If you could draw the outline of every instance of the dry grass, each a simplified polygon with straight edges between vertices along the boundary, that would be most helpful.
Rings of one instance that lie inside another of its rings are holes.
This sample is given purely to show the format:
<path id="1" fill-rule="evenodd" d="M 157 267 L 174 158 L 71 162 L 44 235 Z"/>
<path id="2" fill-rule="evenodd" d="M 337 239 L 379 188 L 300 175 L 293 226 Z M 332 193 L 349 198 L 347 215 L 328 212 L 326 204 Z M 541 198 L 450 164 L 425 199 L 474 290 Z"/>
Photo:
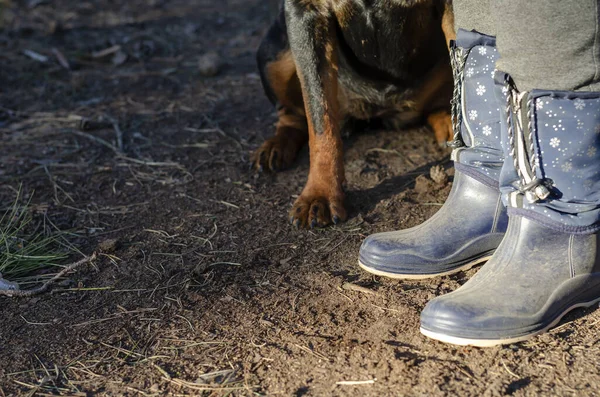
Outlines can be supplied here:
<path id="1" fill-rule="evenodd" d="M 23 201 L 21 190 L 17 190 L 13 204 L 6 208 L 0 218 L 0 272 L 6 279 L 25 284 L 38 281 L 40 276 L 35 273 L 57 267 L 67 258 L 78 251 L 67 239 L 67 233 L 60 230 L 44 215 L 40 219 L 34 220 L 33 212 L 29 201 Z M 41 278 L 50 277 L 47 273 Z"/>

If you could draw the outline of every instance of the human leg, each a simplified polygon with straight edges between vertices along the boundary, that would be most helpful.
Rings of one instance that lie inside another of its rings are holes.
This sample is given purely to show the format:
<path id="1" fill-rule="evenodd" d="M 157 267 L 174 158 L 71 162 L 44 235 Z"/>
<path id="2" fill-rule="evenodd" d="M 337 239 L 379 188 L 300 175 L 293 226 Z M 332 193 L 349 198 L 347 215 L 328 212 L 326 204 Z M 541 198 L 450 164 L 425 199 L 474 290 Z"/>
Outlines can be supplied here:
<path id="1" fill-rule="evenodd" d="M 506 235 L 492 258 L 479 272 L 457 291 L 435 299 L 426 306 L 421 317 L 421 330 L 426 335 L 449 343 L 487 346 L 524 340 L 545 331 L 557 323 L 564 314 L 575 307 L 588 306 L 600 301 L 600 119 L 600 96 L 598 74 L 596 67 L 598 4 L 596 0 L 578 3 L 576 7 L 570 2 L 529 0 L 520 2 L 498 1 L 493 7 L 497 26 L 499 50 L 501 55 L 496 78 L 499 84 L 498 95 L 506 104 L 506 115 L 503 119 L 502 138 L 506 160 L 500 176 L 500 185 L 510 220 Z M 580 41 L 557 42 L 566 22 L 572 29 L 568 32 Z M 579 14 L 579 18 L 572 16 L 575 9 Z M 525 43 L 521 48 L 513 43 Z M 556 56 L 550 57 L 554 48 Z"/>

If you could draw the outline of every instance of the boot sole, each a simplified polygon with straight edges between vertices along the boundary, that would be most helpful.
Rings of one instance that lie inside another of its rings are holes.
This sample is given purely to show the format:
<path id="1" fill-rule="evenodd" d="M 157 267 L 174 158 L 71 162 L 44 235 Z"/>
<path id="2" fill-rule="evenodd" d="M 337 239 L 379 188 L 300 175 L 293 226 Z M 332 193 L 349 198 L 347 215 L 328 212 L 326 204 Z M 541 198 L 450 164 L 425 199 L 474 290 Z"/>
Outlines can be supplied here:
<path id="1" fill-rule="evenodd" d="M 542 329 L 535 331 L 531 333 L 512 338 L 486 339 L 480 339 L 464 338 L 447 335 L 427 330 L 421 327 L 420 328 L 420 332 L 427 337 L 446 343 L 463 346 L 488 347 L 507 344 L 512 344 L 524 341 L 546 332 L 558 324 L 566 314 L 575 309 L 584 307 L 586 308 L 594 305 L 600 303 L 600 298 L 593 299 L 595 300 L 582 303 L 578 303 L 571 306 L 564 311 L 553 321 L 547 326 Z"/>
<path id="2" fill-rule="evenodd" d="M 361 268 L 366 271 L 373 274 L 386 277 L 395 279 L 418 280 L 428 279 L 432 278 L 445 276 L 454 274 L 459 272 L 468 270 L 475 266 L 487 261 L 492 258 L 492 254 L 482 257 L 446 272 L 429 274 L 409 274 L 393 273 L 374 269 L 365 265 L 359 260 L 358 263 Z"/>

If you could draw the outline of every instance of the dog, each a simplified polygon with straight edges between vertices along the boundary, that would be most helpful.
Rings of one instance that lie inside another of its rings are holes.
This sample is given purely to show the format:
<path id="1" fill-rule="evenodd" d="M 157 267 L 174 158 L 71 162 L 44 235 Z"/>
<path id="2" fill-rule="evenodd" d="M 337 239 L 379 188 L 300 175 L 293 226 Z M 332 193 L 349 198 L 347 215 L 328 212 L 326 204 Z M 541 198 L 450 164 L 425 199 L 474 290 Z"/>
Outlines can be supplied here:
<path id="1" fill-rule="evenodd" d="M 343 185 L 345 179 L 341 130 L 348 120 L 381 120 L 396 127 L 426 120 L 441 145 L 453 137 L 450 109 L 453 82 L 448 47 L 454 36 L 451 0 L 283 0 L 277 17 L 259 46 L 257 58 L 263 89 L 279 113 L 275 136 L 265 141 L 252 158 L 253 166 L 259 170 L 277 171 L 291 166 L 302 146 L 309 142 L 310 166 L 307 183 L 289 213 L 289 221 L 299 227 L 320 227 L 346 220 Z"/>

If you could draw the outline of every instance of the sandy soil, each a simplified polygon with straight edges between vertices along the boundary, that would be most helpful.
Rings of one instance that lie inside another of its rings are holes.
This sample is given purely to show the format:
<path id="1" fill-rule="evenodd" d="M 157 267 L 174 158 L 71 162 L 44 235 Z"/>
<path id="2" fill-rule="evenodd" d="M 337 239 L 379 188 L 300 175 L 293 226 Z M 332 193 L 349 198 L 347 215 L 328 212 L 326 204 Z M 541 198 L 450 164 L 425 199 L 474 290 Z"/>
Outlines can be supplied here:
<path id="1" fill-rule="evenodd" d="M 62 228 L 74 231 L 73 241 L 86 254 L 99 251 L 99 260 L 78 270 L 46 294 L 31 299 L 0 298 L 0 395 L 97 395 L 160 396 L 173 395 L 396 396 L 596 395 L 600 393 L 599 312 L 593 309 L 576 311 L 549 333 L 526 343 L 488 349 L 460 348 L 428 340 L 418 332 L 419 313 L 429 299 L 457 288 L 475 271 L 423 282 L 398 282 L 372 276 L 357 268 L 357 253 L 361 242 L 369 233 L 415 226 L 435 213 L 449 192 L 450 183 L 436 184 L 428 176 L 432 165 L 451 166 L 429 130 L 356 132 L 345 141 L 350 219 L 342 225 L 314 231 L 296 230 L 286 222 L 287 211 L 304 184 L 308 168 L 308 154 L 305 150 L 294 168 L 276 175 L 257 175 L 247 168 L 251 152 L 274 131 L 275 113 L 263 94 L 253 56 L 272 15 L 269 3 L 256 0 L 137 0 L 127 1 L 4 1 L 0 48 L 0 203 L 8 206 L 20 184 L 36 210 Z M 202 76 L 197 65 L 201 55 L 215 50 L 223 60 L 216 77 Z M 339 381 L 374 381 L 358 385 L 339 385 Z M 47 57 L 46 62 L 26 54 L 25 49 Z"/>

